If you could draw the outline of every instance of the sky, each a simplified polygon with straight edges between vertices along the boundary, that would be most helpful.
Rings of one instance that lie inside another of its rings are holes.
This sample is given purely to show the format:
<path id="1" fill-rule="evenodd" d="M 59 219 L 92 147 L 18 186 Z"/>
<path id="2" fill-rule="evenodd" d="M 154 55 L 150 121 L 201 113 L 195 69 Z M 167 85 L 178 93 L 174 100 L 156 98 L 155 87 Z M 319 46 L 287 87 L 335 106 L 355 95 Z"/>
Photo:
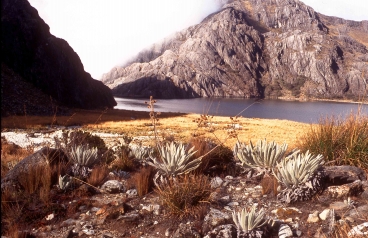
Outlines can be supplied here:
<path id="1" fill-rule="evenodd" d="M 226 0 L 29 0 L 30 4 L 38 10 L 40 16 L 50 27 L 50 31 L 54 36 L 65 39 L 80 57 L 86 71 L 90 73 L 93 78 L 100 79 L 103 74 L 108 72 L 114 67 L 124 64 L 142 50 L 170 35 L 185 28 L 200 22 L 208 15 L 220 9 L 221 3 Z M 328 15 L 336 16 L 352 20 L 368 20 L 368 0 L 301 0 L 306 4 L 310 6 L 316 11 Z"/>

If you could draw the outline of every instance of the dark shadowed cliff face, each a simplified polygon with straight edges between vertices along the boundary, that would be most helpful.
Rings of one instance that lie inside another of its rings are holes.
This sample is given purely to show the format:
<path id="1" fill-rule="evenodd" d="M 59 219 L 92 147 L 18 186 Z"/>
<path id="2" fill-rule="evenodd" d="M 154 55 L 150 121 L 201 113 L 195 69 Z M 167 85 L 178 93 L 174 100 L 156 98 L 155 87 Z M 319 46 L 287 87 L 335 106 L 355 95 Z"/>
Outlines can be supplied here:
<path id="1" fill-rule="evenodd" d="M 12 106 L 9 97 L 15 96 L 9 92 L 12 91 L 16 92 L 15 88 L 9 89 L 9 87 L 17 86 L 19 80 L 23 81 L 46 95 L 59 105 L 74 108 L 93 109 L 111 107 L 116 105 L 110 89 L 101 82 L 93 79 L 89 74 L 85 72 L 81 60 L 65 40 L 57 38 L 50 34 L 48 25 L 40 18 L 37 11 L 25 0 L 1 0 L 1 46 L 2 80 L 7 81 L 2 83 L 2 98 L 8 101 L 7 108 L 2 107 L 2 113 L 9 113 L 7 109 Z M 12 113 L 23 113 L 18 110 L 9 112 Z M 18 95 L 23 97 L 27 100 L 28 95 Z M 16 74 L 16 78 L 11 76 Z M 24 82 L 19 82 L 19 84 L 24 84 Z"/>
<path id="2" fill-rule="evenodd" d="M 201 23 L 186 29 L 142 52 L 126 66 L 113 68 L 110 72 L 104 75 L 102 81 L 112 89 L 115 95 L 126 97 L 146 97 L 153 96 L 159 98 L 222 97 L 290 97 L 347 98 L 358 98 L 367 94 L 368 72 L 368 21 L 358 22 L 324 16 L 297 0 L 234 0 L 224 5 L 221 11 L 210 15 Z"/>

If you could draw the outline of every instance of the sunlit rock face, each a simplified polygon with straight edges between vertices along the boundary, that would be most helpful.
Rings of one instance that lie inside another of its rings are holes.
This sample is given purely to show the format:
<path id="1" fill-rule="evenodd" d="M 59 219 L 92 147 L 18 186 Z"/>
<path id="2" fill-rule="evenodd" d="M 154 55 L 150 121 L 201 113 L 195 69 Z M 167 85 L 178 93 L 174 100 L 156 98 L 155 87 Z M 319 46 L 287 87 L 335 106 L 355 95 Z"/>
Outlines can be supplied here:
<path id="1" fill-rule="evenodd" d="M 368 72 L 368 21 L 356 22 L 333 17 L 328 17 L 318 13 L 298 0 L 245 0 L 247 1 L 235 0 L 224 5 L 221 10 L 210 15 L 199 24 L 183 30 L 142 52 L 133 60 L 123 67 L 116 67 L 104 75 L 102 81 L 113 90 L 114 95 L 128 97 L 184 98 L 201 97 L 293 97 L 306 98 L 310 97 L 325 98 L 359 98 L 367 94 Z"/>
<path id="2" fill-rule="evenodd" d="M 2 90 L 2 97 L 7 100 L 6 108 L 2 106 L 2 113 L 19 113 L 18 110 L 12 111 L 8 108 L 14 109 L 11 98 L 17 91 L 16 85 L 30 84 L 26 88 L 33 90 L 24 90 L 18 96 L 27 101 L 30 94 L 33 98 L 38 96 L 31 92 L 38 89 L 43 97 L 48 97 L 48 100 L 42 100 L 44 104 L 49 103 L 51 97 L 54 104 L 74 108 L 94 109 L 98 108 L 113 107 L 116 103 L 109 88 L 99 81 L 93 79 L 90 74 L 84 71 L 84 68 L 79 57 L 65 40 L 56 37 L 50 34 L 48 25 L 39 17 L 37 10 L 32 7 L 26 0 L 1 0 L 1 24 L 2 32 L 1 36 Z M 37 113 L 37 104 L 28 103 L 27 105 L 31 105 L 35 107 L 27 113 L 33 112 Z M 3 88 L 9 89 L 4 91 Z M 14 93 L 7 93 L 10 91 Z"/>

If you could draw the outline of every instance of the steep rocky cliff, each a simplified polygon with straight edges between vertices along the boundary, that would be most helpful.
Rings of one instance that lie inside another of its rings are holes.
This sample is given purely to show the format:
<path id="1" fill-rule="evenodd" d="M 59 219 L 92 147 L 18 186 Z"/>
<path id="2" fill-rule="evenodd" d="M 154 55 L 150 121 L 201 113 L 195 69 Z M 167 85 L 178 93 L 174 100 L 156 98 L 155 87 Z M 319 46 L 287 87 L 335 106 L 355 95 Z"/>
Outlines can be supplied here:
<path id="1" fill-rule="evenodd" d="M 37 10 L 32 7 L 26 0 L 1 0 L 1 25 L 2 31 L 1 36 L 2 88 L 2 115 L 9 114 L 23 114 L 25 110 L 29 113 L 34 114 L 42 114 L 47 113 L 47 109 L 51 105 L 57 105 L 73 108 L 94 109 L 99 108 L 112 107 L 116 105 L 111 90 L 99 81 L 93 79 L 84 69 L 79 57 L 73 50 L 65 40 L 56 37 L 50 34 L 48 25 L 39 17 Z"/>
<path id="2" fill-rule="evenodd" d="M 115 95 L 125 97 L 148 97 L 152 95 L 157 98 L 225 97 L 278 97 L 357 98 L 367 95 L 368 85 L 368 21 L 356 22 L 333 17 L 328 17 L 318 13 L 298 0 L 234 0 L 226 3 L 220 11 L 210 15 L 199 24 L 188 28 L 156 44 L 150 49 L 143 51 L 125 67 L 116 67 L 104 75 L 102 81 L 112 89 Z"/>

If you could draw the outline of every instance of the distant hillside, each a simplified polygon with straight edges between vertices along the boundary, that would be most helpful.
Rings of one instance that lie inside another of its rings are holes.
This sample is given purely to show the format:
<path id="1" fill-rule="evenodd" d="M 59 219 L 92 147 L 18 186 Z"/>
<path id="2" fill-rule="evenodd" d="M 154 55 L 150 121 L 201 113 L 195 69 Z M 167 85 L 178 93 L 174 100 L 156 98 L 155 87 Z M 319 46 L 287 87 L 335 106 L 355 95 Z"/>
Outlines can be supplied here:
<path id="1" fill-rule="evenodd" d="M 143 51 L 125 67 L 116 67 L 104 75 L 102 81 L 112 89 L 114 95 L 125 97 L 147 97 L 151 95 L 157 98 L 227 97 L 271 97 L 355 99 L 367 95 L 368 85 L 368 21 L 355 22 L 334 17 L 328 17 L 316 12 L 310 7 L 297 0 L 236 0 L 227 2 L 219 12 L 210 15 L 200 23 L 179 32 L 148 50 Z"/>
<path id="2" fill-rule="evenodd" d="M 37 11 L 25 0 L 1 0 L 1 71 L 2 77 L 1 86 L 2 104 L 1 115 L 28 114 L 53 114 L 56 106 L 71 108 L 96 109 L 106 107 L 110 108 L 116 105 L 111 90 L 99 81 L 95 80 L 85 71 L 80 59 L 66 41 L 50 34 L 48 25 L 40 18 Z"/>

